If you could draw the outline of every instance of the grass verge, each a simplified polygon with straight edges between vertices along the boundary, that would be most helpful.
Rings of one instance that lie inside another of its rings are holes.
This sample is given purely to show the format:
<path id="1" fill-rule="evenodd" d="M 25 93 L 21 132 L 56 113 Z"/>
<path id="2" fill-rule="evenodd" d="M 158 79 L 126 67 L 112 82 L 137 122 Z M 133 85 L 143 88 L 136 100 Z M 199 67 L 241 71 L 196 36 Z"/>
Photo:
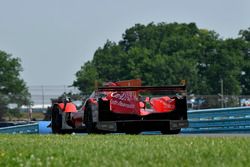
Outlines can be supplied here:
<path id="1" fill-rule="evenodd" d="M 57 167 L 70 166 L 113 166 L 117 167 L 122 166 L 141 166 L 145 167 L 150 166 L 183 166 L 218 166 L 223 167 L 234 166 L 249 166 L 250 162 L 250 142 L 249 137 L 195 137 L 152 135 L 2 135 L 0 137 L 0 166 L 26 166 L 53 166 Z"/>

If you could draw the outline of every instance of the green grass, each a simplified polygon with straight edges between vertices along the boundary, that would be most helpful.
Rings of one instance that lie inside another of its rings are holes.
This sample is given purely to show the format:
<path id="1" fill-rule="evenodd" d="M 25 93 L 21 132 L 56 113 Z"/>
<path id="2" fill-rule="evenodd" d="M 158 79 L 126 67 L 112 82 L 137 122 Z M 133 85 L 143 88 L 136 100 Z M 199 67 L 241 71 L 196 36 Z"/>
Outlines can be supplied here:
<path id="1" fill-rule="evenodd" d="M 15 167 L 22 166 L 26 167 L 33 166 L 53 166 L 57 167 L 66 166 L 72 166 L 76 167 L 81 166 L 105 166 L 109 167 L 112 166 L 116 167 L 123 166 L 141 166 L 145 167 L 150 166 L 178 166 L 182 167 L 189 166 L 214 166 L 227 167 L 250 166 L 250 137 L 198 137 L 176 136 L 154 135 L 68 135 L 0 135 L 0 167 L 15 166 Z"/>

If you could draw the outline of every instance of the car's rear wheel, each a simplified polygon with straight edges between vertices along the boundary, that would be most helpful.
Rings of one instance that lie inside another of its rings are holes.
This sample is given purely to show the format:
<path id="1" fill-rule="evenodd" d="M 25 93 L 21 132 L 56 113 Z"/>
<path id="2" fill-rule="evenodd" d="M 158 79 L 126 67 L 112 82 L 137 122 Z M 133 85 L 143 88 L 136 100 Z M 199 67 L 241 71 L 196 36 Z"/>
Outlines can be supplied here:
<path id="1" fill-rule="evenodd" d="M 125 131 L 126 134 L 135 135 L 137 135 L 141 133 L 141 131 L 139 129 L 135 128 L 127 128 Z"/>
<path id="2" fill-rule="evenodd" d="M 161 133 L 164 134 L 171 134 L 169 135 L 174 134 L 179 134 L 181 130 L 182 129 L 178 129 L 174 130 L 161 130 Z"/>
<path id="3" fill-rule="evenodd" d="M 140 131 L 127 131 L 124 133 L 131 135 L 136 135 L 140 134 Z"/>
<path id="4" fill-rule="evenodd" d="M 96 127 L 96 123 L 93 122 L 93 118 L 91 108 L 90 106 L 87 106 L 85 111 L 84 114 L 84 121 L 86 128 L 87 133 L 91 134 L 92 133 L 96 133 L 97 131 Z"/>

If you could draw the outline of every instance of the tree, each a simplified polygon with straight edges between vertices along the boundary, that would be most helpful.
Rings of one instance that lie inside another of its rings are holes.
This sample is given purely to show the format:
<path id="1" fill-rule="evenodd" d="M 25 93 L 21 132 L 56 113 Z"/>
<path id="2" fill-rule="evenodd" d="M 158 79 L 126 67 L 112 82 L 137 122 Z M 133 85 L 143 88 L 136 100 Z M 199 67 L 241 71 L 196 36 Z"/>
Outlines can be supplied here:
<path id="1" fill-rule="evenodd" d="M 201 95 L 218 94 L 221 92 L 220 87 L 222 79 L 224 82 L 224 93 L 231 95 L 237 95 L 243 92 L 250 92 L 250 85 L 246 77 L 242 77 L 242 71 L 248 73 L 250 69 L 249 57 L 244 54 L 249 42 L 246 41 L 249 39 L 249 30 L 242 30 L 240 33 L 241 37 L 236 39 L 221 39 L 216 32 L 205 29 L 200 29 L 193 23 L 186 24 L 172 23 L 161 23 L 157 24 L 151 23 L 147 25 L 138 24 L 126 30 L 121 41 L 116 44 L 115 42 L 107 41 L 103 47 L 98 48 L 94 55 L 93 60 L 89 62 L 95 74 L 91 76 L 87 74 L 89 70 L 89 64 L 85 64 L 77 74 L 77 79 L 73 84 L 79 87 L 82 83 L 81 80 L 86 82 L 85 87 L 91 87 L 95 79 L 101 81 L 113 81 L 126 79 L 141 78 L 144 85 L 162 85 L 177 84 L 184 79 L 188 81 L 188 92 Z M 93 79 L 90 85 L 85 80 Z M 243 82 L 245 86 L 244 89 L 240 86 Z"/>
<path id="2" fill-rule="evenodd" d="M 250 42 L 250 27 L 246 30 L 240 30 L 239 34 L 241 37 L 243 39 L 249 42 Z"/>
<path id="3" fill-rule="evenodd" d="M 12 58 L 12 56 L 2 51 L 0 51 L 0 120 L 4 114 L 11 113 L 16 113 L 17 110 L 14 110 L 22 106 L 23 105 L 26 105 L 30 103 L 30 95 L 27 88 L 25 83 L 20 77 L 20 73 L 22 70 L 21 64 L 20 63 L 20 59 L 16 58 Z M 10 106 L 12 105 L 13 107 Z"/>
<path id="4" fill-rule="evenodd" d="M 250 27 L 246 30 L 240 30 L 239 34 L 240 36 L 241 37 L 237 40 L 240 40 L 244 42 L 241 46 L 240 48 L 241 52 L 243 55 L 243 62 L 241 71 L 240 80 L 242 88 L 242 94 L 246 94 L 249 95 L 250 93 L 250 77 L 249 79 L 250 73 Z"/>
<path id="5" fill-rule="evenodd" d="M 98 74 L 96 68 L 94 67 L 92 62 L 88 61 L 81 67 L 81 70 L 76 73 L 77 80 L 75 82 L 74 80 L 73 86 L 75 86 L 85 94 L 89 93 L 94 90 L 94 85 L 96 80 L 97 82 L 98 78 Z"/>

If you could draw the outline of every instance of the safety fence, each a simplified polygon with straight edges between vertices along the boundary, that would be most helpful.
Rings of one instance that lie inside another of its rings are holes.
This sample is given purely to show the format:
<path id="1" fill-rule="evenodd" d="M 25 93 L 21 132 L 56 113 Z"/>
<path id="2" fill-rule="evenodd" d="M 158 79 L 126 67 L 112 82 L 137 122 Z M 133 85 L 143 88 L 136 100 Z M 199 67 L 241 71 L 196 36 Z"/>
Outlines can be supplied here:
<path id="1" fill-rule="evenodd" d="M 39 133 L 39 123 L 35 122 L 30 123 L 24 124 L 12 126 L 2 127 L 0 129 L 0 133 L 16 134 L 32 134 Z"/>
<path id="2" fill-rule="evenodd" d="M 57 98 L 65 93 L 70 94 L 76 94 L 80 93 L 78 89 L 74 87 L 67 85 L 35 85 L 37 86 L 33 85 L 35 86 L 29 86 L 28 88 L 31 95 L 31 99 L 34 105 L 41 105 L 46 109 L 48 104 L 51 104 L 51 99 L 56 98 Z"/>
<path id="3" fill-rule="evenodd" d="M 189 128 L 183 129 L 182 132 L 185 133 L 238 133 L 249 133 L 250 131 L 250 107 L 237 107 L 233 108 L 212 109 L 198 110 L 193 110 L 188 112 L 189 124 Z"/>

